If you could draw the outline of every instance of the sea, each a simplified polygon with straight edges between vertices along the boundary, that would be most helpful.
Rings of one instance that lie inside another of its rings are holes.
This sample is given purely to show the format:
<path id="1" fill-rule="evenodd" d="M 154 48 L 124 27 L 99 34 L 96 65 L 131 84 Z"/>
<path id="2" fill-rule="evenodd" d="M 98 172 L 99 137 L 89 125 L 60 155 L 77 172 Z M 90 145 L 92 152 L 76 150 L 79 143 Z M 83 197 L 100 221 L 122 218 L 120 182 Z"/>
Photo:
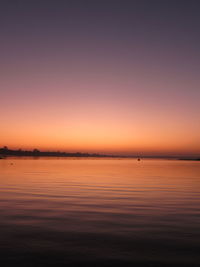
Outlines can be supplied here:
<path id="1" fill-rule="evenodd" d="M 0 160 L 0 266 L 4 267 L 11 266 L 35 267 L 56 266 L 178 266 L 185 267 L 200 266 L 200 162 L 193 161 L 158 159 L 144 159 L 106 158 L 8 158 Z"/>

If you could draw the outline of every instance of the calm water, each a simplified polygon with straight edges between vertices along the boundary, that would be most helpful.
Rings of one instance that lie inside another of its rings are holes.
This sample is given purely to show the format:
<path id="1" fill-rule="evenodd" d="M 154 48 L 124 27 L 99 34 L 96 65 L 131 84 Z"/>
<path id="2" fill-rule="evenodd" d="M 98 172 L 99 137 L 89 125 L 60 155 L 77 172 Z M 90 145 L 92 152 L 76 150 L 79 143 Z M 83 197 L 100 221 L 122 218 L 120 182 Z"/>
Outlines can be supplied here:
<path id="1" fill-rule="evenodd" d="M 63 266 L 86 263 L 90 266 L 110 266 L 114 265 L 129 266 L 197 266 L 200 262 L 200 162 L 163 160 L 143 160 L 139 162 L 133 159 L 12 159 L 0 160 L 0 266 Z"/>

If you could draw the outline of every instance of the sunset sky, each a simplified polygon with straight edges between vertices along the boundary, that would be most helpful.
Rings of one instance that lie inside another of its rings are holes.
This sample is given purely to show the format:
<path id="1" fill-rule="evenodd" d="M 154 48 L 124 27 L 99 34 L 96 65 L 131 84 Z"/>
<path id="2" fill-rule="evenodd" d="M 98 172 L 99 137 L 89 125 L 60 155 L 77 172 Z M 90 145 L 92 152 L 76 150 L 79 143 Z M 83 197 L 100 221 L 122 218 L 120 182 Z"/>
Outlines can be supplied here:
<path id="1" fill-rule="evenodd" d="M 51 150 L 111 153 L 134 155 L 189 155 L 194 156 L 200 153 L 200 1 L 140 0 L 94 0 L 38 1 L 2 0 L 0 11 L 0 146 L 6 145 L 11 148 Z"/>

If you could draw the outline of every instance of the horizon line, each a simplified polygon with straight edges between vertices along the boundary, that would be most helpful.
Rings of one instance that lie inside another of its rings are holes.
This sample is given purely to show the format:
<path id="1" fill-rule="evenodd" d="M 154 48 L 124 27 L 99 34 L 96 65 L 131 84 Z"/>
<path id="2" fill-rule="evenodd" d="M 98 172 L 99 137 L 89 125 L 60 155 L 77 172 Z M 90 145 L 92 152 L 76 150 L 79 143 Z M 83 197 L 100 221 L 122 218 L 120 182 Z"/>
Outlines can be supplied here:
<path id="1" fill-rule="evenodd" d="M 81 152 L 79 151 L 75 152 L 71 152 L 55 150 L 51 151 L 52 150 L 40 150 L 36 148 L 31 149 L 20 149 L 22 148 L 14 149 L 9 148 L 6 146 L 2 146 L 4 147 L 0 147 L 0 155 L 13 156 L 36 156 L 43 157 L 47 156 L 56 157 L 71 157 L 69 156 L 76 157 L 74 156 L 81 157 L 111 157 L 132 158 L 165 158 L 178 159 L 176 158 L 183 159 L 200 159 L 200 154 L 195 156 L 196 155 L 189 155 L 185 154 L 180 155 L 180 154 L 175 155 L 169 154 L 165 154 L 151 155 L 153 154 L 147 155 L 141 153 L 141 152 L 137 154 L 126 154 L 126 155 L 118 153 L 104 152 L 105 153 L 97 152 Z"/>

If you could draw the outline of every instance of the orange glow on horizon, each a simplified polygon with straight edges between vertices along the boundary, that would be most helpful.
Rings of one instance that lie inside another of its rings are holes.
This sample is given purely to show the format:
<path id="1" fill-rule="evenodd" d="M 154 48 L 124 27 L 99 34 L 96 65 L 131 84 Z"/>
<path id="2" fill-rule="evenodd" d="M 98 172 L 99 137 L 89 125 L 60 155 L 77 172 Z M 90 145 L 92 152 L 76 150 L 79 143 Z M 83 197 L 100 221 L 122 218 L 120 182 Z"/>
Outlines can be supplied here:
<path id="1" fill-rule="evenodd" d="M 197 155 L 200 150 L 200 146 L 197 145 L 198 136 L 191 133 L 190 129 L 184 129 L 179 123 L 179 127 L 172 126 L 173 122 L 165 120 L 159 122 L 159 118 L 154 119 L 153 116 L 151 119 L 140 116 L 139 119 L 133 118 L 131 124 L 131 118 L 127 118 L 125 115 L 117 118 L 113 116 L 107 117 L 104 115 L 96 120 L 88 114 L 87 118 L 76 117 L 74 116 L 70 119 L 66 120 L 58 114 L 58 120 L 51 120 L 49 117 L 41 116 L 39 120 L 33 117 L 30 121 L 24 119 L 20 123 L 14 120 L 10 126 L 7 122 L 1 134 L 1 146 L 7 145 L 8 147 L 16 149 L 30 149 L 37 148 L 41 150 L 77 152 L 89 152 L 122 154 L 157 155 L 163 155 L 186 154 Z M 184 135 L 181 133 L 184 131 Z M 15 131 L 12 130 L 14 127 Z"/>
<path id="2" fill-rule="evenodd" d="M 145 5 L 129 1 L 122 5 L 109 4 L 105 1 L 99 1 L 87 7 L 77 4 L 73 6 L 72 1 L 57 1 L 64 3 L 40 4 L 27 5 L 22 4 L 16 5 L 9 4 L 2 13 L 2 42 L 0 52 L 0 101 L 0 146 L 7 146 L 11 148 L 51 150 L 124 154 L 157 155 L 200 155 L 200 107 L 199 103 L 200 95 L 200 81 L 199 68 L 200 56 L 198 42 L 199 29 L 198 24 L 199 18 L 198 9 L 193 5 L 187 4 L 187 8 L 181 11 L 173 6 L 162 4 L 158 9 L 152 4 Z M 188 12 L 192 8 L 195 12 Z"/>

